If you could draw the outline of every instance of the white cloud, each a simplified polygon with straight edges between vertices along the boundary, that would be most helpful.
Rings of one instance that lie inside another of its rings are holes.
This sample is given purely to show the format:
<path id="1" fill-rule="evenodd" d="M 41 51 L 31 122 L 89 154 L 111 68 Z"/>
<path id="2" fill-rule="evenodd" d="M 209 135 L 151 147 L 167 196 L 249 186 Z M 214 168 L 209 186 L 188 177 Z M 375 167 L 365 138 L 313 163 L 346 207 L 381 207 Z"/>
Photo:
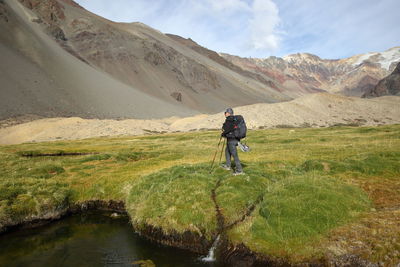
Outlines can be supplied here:
<path id="1" fill-rule="evenodd" d="M 396 0 L 351 0 L 353 1 L 340 0 L 335 2 L 323 0 L 303 0 L 295 5 L 292 0 L 281 0 L 276 2 L 278 6 L 282 20 L 282 25 L 286 33 L 282 41 L 278 55 L 285 55 L 290 53 L 307 52 L 315 54 L 323 58 L 342 58 L 362 53 L 383 51 L 391 47 L 400 45 L 400 27 L 398 27 L 398 10 L 400 10 L 400 1 Z"/>
<path id="2" fill-rule="evenodd" d="M 214 10 L 221 11 L 244 10 L 249 10 L 250 8 L 248 4 L 244 1 L 242 0 L 217 0 L 219 1 L 213 0 L 208 0 L 206 1 L 205 2 L 205 6 L 209 6 Z"/>
<path id="3" fill-rule="evenodd" d="M 256 49 L 265 49 L 269 51 L 276 51 L 279 47 L 280 39 L 277 28 L 280 22 L 279 12 L 277 7 L 273 1 L 269 0 L 254 0 L 252 8 L 253 15 L 249 22 L 249 26 L 251 34 L 252 47 Z"/>

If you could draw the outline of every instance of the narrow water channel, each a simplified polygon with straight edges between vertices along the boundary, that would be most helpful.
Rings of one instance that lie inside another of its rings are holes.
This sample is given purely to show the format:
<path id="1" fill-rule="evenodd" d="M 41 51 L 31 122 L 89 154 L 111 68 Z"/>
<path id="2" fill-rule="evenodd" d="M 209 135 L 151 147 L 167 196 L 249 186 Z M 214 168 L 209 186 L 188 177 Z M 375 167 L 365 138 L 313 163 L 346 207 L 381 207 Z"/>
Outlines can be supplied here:
<path id="1" fill-rule="evenodd" d="M 55 266 L 59 267 L 64 266 L 139 266 L 132 263 L 141 260 L 150 260 L 157 266 L 216 266 L 216 263 L 202 262 L 201 255 L 183 250 L 156 244 L 145 239 L 134 233 L 127 216 L 112 218 L 110 213 L 89 212 L 89 213 L 70 216 L 61 220 L 39 227 L 31 229 L 23 229 L 0 235 L 0 266 Z"/>

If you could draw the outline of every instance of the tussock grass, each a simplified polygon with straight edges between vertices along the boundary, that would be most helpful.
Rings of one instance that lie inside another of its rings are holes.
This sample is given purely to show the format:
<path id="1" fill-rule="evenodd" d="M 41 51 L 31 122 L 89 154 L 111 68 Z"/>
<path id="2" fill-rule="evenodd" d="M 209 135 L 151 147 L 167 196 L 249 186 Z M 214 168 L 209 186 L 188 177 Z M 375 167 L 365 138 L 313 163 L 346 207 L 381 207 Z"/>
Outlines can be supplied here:
<path id="1" fill-rule="evenodd" d="M 80 160 L 81 164 L 82 163 L 93 161 L 96 161 L 107 160 L 112 157 L 111 156 L 110 154 L 101 154 L 97 155 L 94 155 L 85 157 Z"/>
<path id="2" fill-rule="evenodd" d="M 58 174 L 65 172 L 64 168 L 62 166 L 54 164 L 44 164 L 46 165 L 39 166 L 35 168 L 30 172 L 30 176 L 37 178 L 44 178 L 46 179 Z"/>
<path id="3" fill-rule="evenodd" d="M 361 155 L 354 156 L 346 158 L 340 161 L 326 160 L 306 160 L 299 168 L 308 171 L 321 171 L 325 170 L 331 174 L 338 174 L 347 172 L 351 172 L 366 175 L 380 175 L 385 174 L 386 177 L 392 177 L 397 175 L 400 171 L 400 166 L 399 162 L 400 156 L 400 152 L 383 152 L 379 153 L 372 153 Z"/>
<path id="4" fill-rule="evenodd" d="M 245 244 L 254 250 L 259 252 L 287 257 L 300 252 L 311 243 L 320 235 L 335 227 L 351 221 L 370 207 L 370 201 L 365 193 L 357 187 L 348 185 L 336 179 L 313 173 L 304 175 L 294 176 L 271 185 L 265 195 L 264 201 L 260 204 L 258 212 L 253 215 L 252 221 L 245 230 L 240 226 L 232 230 L 231 234 L 232 238 L 241 240 L 245 237 Z"/>
<path id="5" fill-rule="evenodd" d="M 167 233 L 175 232 L 182 233 L 187 230 L 199 233 L 204 233 L 210 238 L 215 231 L 216 227 L 215 208 L 211 198 L 210 193 L 216 182 L 216 177 L 209 174 L 209 164 L 203 164 L 199 165 L 185 165 L 177 166 L 146 176 L 132 184 L 127 203 L 128 210 L 132 217 L 132 221 L 139 227 L 149 225 L 160 227 Z"/>
<path id="6" fill-rule="evenodd" d="M 69 199 L 71 192 L 67 184 L 58 183 L 45 180 L 27 179 L 21 179 L 17 182 L 0 182 L 0 226 L 10 224 L 10 222 L 17 223 L 37 218 L 45 217 L 54 212 L 64 210 L 68 205 Z"/>
<path id="7" fill-rule="evenodd" d="M 228 232 L 232 242 L 245 244 L 255 251 L 268 254 L 278 254 L 286 257 L 290 253 L 301 251 L 306 244 L 311 244 L 317 238 L 331 229 L 352 221 L 358 217 L 361 212 L 369 210 L 371 203 L 366 193 L 356 186 L 347 184 L 340 180 L 309 169 L 303 170 L 302 166 L 309 166 L 309 160 L 299 166 L 286 166 L 286 173 L 271 175 L 263 170 L 271 165 L 263 162 L 246 165 L 247 174 L 243 176 L 233 176 L 230 172 L 220 169 L 216 169 L 210 174 L 207 164 L 187 165 L 173 167 L 143 177 L 133 184 L 128 199 L 128 208 L 135 224 L 142 228 L 148 225 L 160 227 L 168 234 L 174 231 L 183 232 L 187 230 L 203 233 L 209 238 L 217 234 L 217 224 L 215 214 L 215 207 L 210 197 L 212 189 L 216 188 L 217 202 L 225 219 L 225 227 L 234 224 L 238 225 Z M 250 215 L 253 221 L 244 228 L 240 222 L 247 213 L 249 208 L 256 203 L 258 209 Z M 260 203 L 256 202 L 261 198 L 263 199 Z M 219 180 L 219 186 L 215 187 Z"/>
<path id="8" fill-rule="evenodd" d="M 147 159 L 155 156 L 155 153 L 143 152 L 138 152 L 126 151 L 122 151 L 124 152 L 119 152 L 115 157 L 116 160 L 119 161 L 137 161 Z"/>

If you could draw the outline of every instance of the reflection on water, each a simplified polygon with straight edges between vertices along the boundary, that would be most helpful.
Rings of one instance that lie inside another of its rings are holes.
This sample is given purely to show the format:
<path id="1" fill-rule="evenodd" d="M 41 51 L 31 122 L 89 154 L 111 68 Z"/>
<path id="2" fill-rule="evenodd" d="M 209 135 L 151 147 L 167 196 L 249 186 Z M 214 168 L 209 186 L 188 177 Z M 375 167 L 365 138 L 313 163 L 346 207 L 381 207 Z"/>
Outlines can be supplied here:
<path id="1" fill-rule="evenodd" d="M 97 212 L 72 216 L 44 226 L 32 229 L 26 229 L 0 235 L 0 266 L 74 266 L 133 266 L 133 262 L 141 260 L 151 260 L 157 266 L 213 266 L 213 263 L 206 263 L 199 260 L 200 255 L 183 250 L 159 245 L 141 238 L 133 232 L 127 216 L 112 218 L 107 214 L 101 214 Z"/>

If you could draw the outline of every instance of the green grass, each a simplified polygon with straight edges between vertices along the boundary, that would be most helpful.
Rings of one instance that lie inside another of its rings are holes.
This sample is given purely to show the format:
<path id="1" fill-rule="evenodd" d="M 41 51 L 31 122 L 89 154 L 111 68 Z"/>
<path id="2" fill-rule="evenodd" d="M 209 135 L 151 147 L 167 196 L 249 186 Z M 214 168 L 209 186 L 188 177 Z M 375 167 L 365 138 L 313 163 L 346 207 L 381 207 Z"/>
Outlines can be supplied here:
<path id="1" fill-rule="evenodd" d="M 29 219 L 33 219 L 42 217 L 54 212 L 61 211 L 68 206 L 69 199 L 71 192 L 69 188 L 66 184 L 44 180 L 41 180 L 31 179 L 21 179 L 16 182 L 2 182 L 0 185 L 0 225 L 10 224 L 10 222 L 19 223 Z"/>
<path id="2" fill-rule="evenodd" d="M 366 194 L 356 187 L 345 184 L 336 179 L 313 173 L 295 176 L 271 185 L 265 195 L 265 199 L 259 206 L 258 211 L 254 214 L 249 222 L 238 226 L 230 232 L 231 238 L 237 242 L 243 242 L 255 251 L 271 255 L 278 255 L 286 257 L 305 252 L 307 245 L 311 245 L 318 237 L 333 228 L 353 220 L 370 207 L 370 202 Z"/>
<path id="3" fill-rule="evenodd" d="M 109 154 L 97 154 L 99 155 L 94 155 L 85 157 L 80 160 L 81 164 L 82 163 L 93 161 L 96 161 L 107 160 L 111 158 L 111 155 Z"/>
<path id="4" fill-rule="evenodd" d="M 127 202 L 128 210 L 132 217 L 133 222 L 139 227 L 149 225 L 160 227 L 167 233 L 177 232 L 182 233 L 187 230 L 199 233 L 204 233 L 210 238 L 216 227 L 215 210 L 214 205 L 210 197 L 210 193 L 216 181 L 215 177 L 209 174 L 208 168 L 209 164 L 203 164 L 199 165 L 185 165 L 177 166 L 149 175 L 145 176 L 132 185 Z"/>
<path id="5" fill-rule="evenodd" d="M 323 161 L 321 160 L 308 160 L 303 163 L 299 168 L 308 171 L 314 170 L 319 171 L 323 171 L 325 168 L 330 174 L 334 174 L 336 175 L 341 173 L 350 172 L 360 175 L 380 175 L 385 174 L 386 177 L 393 177 L 400 173 L 400 167 L 399 162 L 400 156 L 400 152 L 383 152 L 381 153 L 373 153 L 361 155 L 357 155 L 356 157 L 348 157 L 340 161 L 328 160 Z"/>
<path id="6" fill-rule="evenodd" d="M 400 203 L 398 191 L 400 187 L 400 125 L 375 127 L 351 127 L 278 129 L 248 131 L 247 143 L 253 150 L 249 153 L 239 153 L 246 176 L 232 176 L 230 172 L 217 168 L 209 174 L 209 165 L 219 138 L 219 133 L 215 131 L 149 135 L 148 136 L 96 138 L 74 141 L 62 141 L 4 146 L 0 146 L 0 226 L 14 222 L 19 222 L 61 210 L 72 203 L 93 199 L 125 201 L 132 221 L 139 229 L 148 225 L 162 228 L 165 233 L 192 231 L 202 234 L 211 240 L 218 230 L 214 203 L 211 197 L 212 188 L 216 190 L 216 200 L 225 219 L 225 226 L 231 225 L 227 233 L 232 244 L 243 244 L 259 253 L 283 257 L 295 261 L 324 255 L 330 240 L 337 240 L 330 236 L 334 230 L 353 232 L 350 226 L 358 223 L 371 214 L 370 209 L 375 206 L 391 208 Z M 392 213 L 385 214 L 383 223 L 394 218 Z M 384 256 L 370 254 L 374 260 L 382 260 Z M 86 155 L 67 156 L 67 153 L 90 153 Z M 42 154 L 63 154 L 52 158 Z"/>

